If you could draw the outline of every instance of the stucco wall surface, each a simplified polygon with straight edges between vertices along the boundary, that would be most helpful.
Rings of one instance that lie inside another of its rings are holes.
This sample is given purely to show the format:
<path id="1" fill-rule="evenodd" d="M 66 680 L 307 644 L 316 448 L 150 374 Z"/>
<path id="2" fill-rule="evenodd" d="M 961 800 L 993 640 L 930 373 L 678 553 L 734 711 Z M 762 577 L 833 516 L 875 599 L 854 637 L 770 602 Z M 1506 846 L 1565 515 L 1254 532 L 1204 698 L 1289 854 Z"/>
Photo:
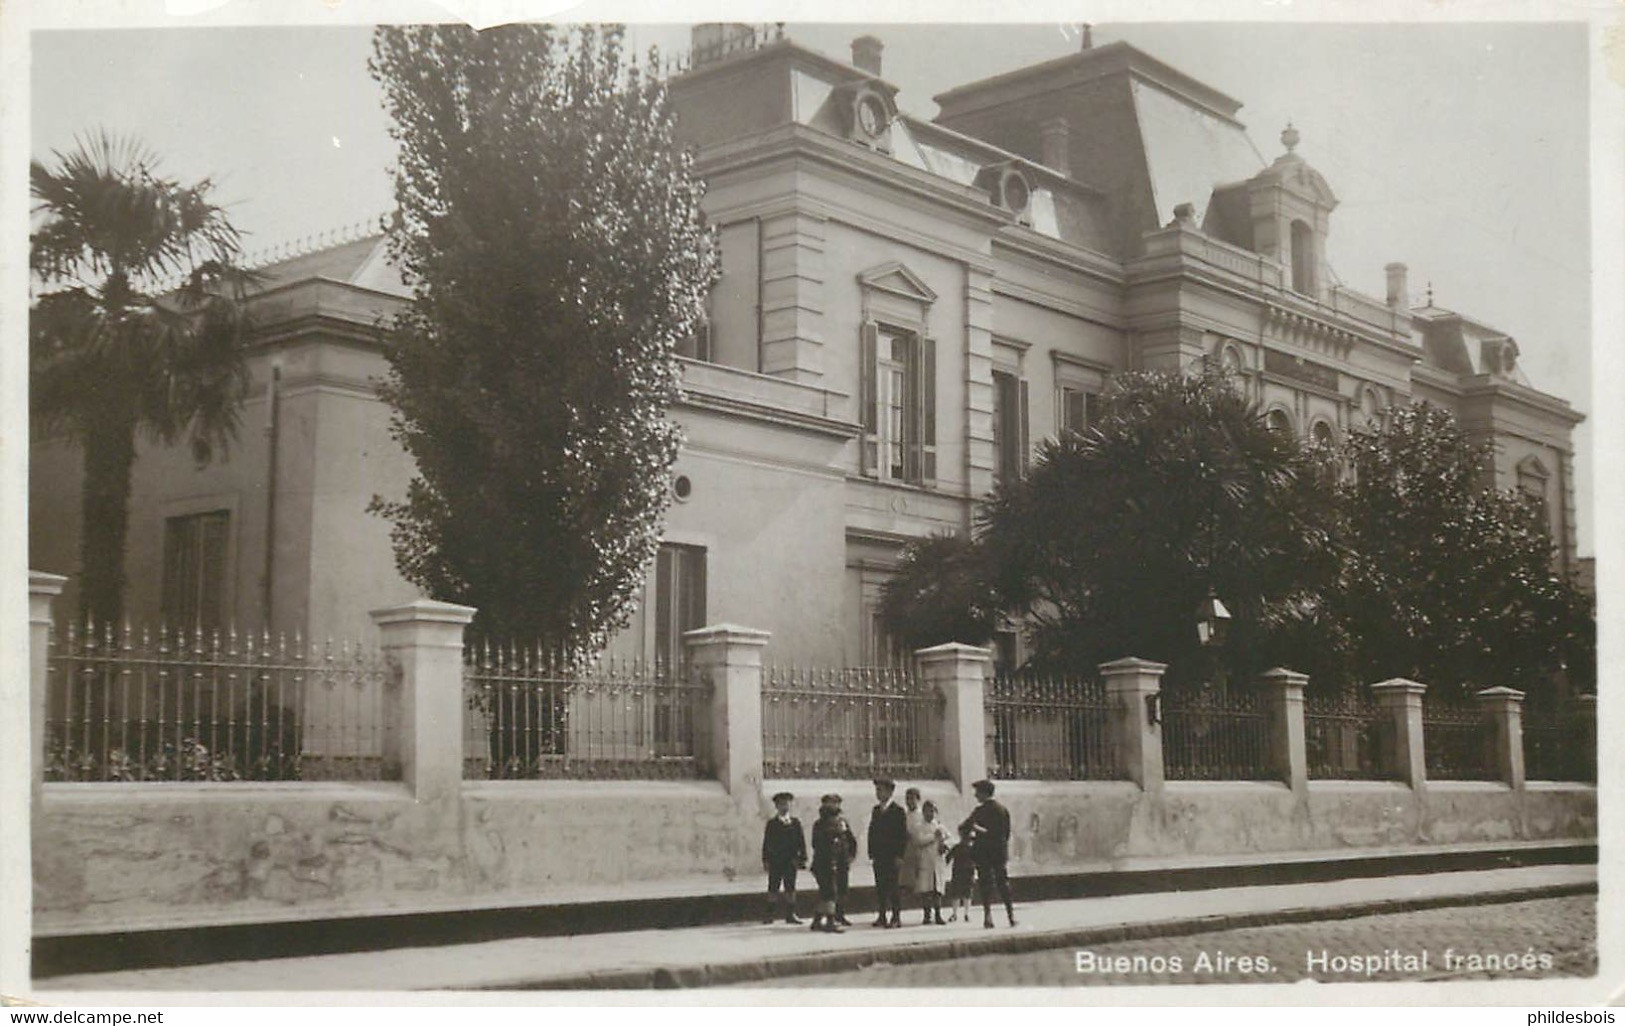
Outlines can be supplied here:
<path id="1" fill-rule="evenodd" d="M 820 794 L 838 792 L 861 847 L 874 797 L 867 781 L 766 781 L 761 794 L 737 803 L 715 782 L 481 782 L 467 784 L 458 800 L 416 803 L 400 785 L 48 785 L 34 856 L 35 933 L 45 935 L 233 922 L 247 922 L 746 889 L 757 879 L 762 819 L 772 811 L 767 795 L 784 788 L 798 795 L 795 811 L 810 831 Z M 998 793 L 1013 815 L 1013 875 L 1102 868 L 1116 861 L 1159 856 L 1225 856 L 1495 841 L 1580 839 L 1596 837 L 1595 789 L 1580 785 L 1536 784 L 1519 793 L 1494 784 L 1437 784 L 1416 795 L 1398 784 L 1315 782 L 1303 797 L 1273 783 L 1172 783 L 1160 794 L 1146 795 L 1132 784 L 1005 782 Z M 974 805 L 945 780 L 920 785 L 951 829 Z"/>

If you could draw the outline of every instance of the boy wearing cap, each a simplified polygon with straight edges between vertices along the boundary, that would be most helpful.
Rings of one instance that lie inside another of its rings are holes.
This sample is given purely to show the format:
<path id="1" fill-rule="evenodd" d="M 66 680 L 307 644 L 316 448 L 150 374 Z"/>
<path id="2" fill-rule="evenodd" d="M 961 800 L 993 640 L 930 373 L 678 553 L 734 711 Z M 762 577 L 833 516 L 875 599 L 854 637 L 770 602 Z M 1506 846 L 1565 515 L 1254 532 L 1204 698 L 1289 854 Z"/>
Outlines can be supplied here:
<path id="1" fill-rule="evenodd" d="M 972 785 L 978 804 L 961 826 L 961 830 L 969 829 L 973 838 L 972 848 L 984 912 L 984 928 L 994 928 L 991 910 L 992 892 L 996 887 L 1005 906 L 1010 927 L 1016 925 L 1007 868 L 1011 821 L 1009 811 L 993 797 L 995 786 L 990 780 L 978 780 Z"/>
<path id="2" fill-rule="evenodd" d="M 779 792 L 773 796 L 776 814 L 766 821 L 762 846 L 762 864 L 768 875 L 768 904 L 764 924 L 776 921 L 778 907 L 782 905 L 784 921 L 791 924 L 801 924 L 794 911 L 797 871 L 807 867 L 807 850 L 804 830 L 799 819 L 789 814 L 793 796 L 788 792 Z"/>
<path id="3" fill-rule="evenodd" d="M 907 818 L 904 809 L 892 800 L 896 784 L 886 777 L 874 780 L 877 803 L 871 815 L 867 839 L 868 851 L 873 862 L 878 914 L 873 926 L 893 928 L 900 927 L 901 896 L 899 879 L 902 860 L 908 844 Z"/>

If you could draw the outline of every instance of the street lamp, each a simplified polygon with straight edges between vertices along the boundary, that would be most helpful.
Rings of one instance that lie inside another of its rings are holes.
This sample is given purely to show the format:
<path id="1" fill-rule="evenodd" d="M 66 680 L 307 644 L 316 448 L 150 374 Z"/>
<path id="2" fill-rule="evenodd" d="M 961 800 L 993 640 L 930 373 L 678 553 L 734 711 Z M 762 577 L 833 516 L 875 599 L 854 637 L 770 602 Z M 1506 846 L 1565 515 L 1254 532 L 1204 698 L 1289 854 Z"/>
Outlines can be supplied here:
<path id="1" fill-rule="evenodd" d="M 1219 646 L 1224 643 L 1232 617 L 1229 611 L 1210 588 L 1206 596 L 1198 606 L 1196 621 L 1199 642 L 1202 647 Z"/>

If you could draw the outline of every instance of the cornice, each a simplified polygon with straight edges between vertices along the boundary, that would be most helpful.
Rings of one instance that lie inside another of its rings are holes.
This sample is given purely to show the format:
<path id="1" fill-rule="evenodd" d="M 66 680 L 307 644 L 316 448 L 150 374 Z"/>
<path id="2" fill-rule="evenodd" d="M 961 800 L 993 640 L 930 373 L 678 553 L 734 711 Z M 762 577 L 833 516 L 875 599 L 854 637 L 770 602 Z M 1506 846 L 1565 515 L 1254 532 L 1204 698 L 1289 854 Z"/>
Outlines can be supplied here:
<path id="1" fill-rule="evenodd" d="M 1566 401 L 1515 382 L 1492 378 L 1485 375 L 1475 375 L 1461 377 L 1460 395 L 1464 401 L 1486 398 L 1505 401 L 1537 409 L 1566 421 L 1572 426 L 1576 426 L 1586 420 L 1586 415 L 1576 410 Z"/>

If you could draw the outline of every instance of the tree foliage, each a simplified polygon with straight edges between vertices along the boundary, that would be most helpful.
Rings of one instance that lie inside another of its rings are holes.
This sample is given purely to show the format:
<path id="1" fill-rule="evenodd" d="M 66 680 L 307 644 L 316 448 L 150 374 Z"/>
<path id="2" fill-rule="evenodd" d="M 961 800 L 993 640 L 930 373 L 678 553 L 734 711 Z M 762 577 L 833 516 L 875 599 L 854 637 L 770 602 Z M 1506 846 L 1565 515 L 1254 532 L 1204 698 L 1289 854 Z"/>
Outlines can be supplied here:
<path id="1" fill-rule="evenodd" d="M 103 133 L 79 142 L 71 153 L 53 153 L 54 166 L 33 160 L 30 171 L 36 219 L 30 261 L 38 292 L 30 312 L 31 413 L 37 430 L 73 440 L 84 452 L 81 541 L 81 614 L 104 624 L 120 620 L 125 582 L 124 563 L 131 475 L 138 434 L 164 445 L 187 441 L 200 464 L 235 438 L 249 381 L 242 351 L 247 328 L 243 300 L 256 279 L 240 266 L 240 238 L 223 209 L 210 201 L 213 184 L 207 179 L 188 185 L 162 175 L 155 155 L 141 143 Z"/>
<path id="2" fill-rule="evenodd" d="M 995 591 L 1004 607 L 1024 614 L 1037 662 L 1089 672 L 1101 661 L 1132 655 L 1170 663 L 1169 682 L 1176 687 L 1206 672 L 1195 632 L 1195 612 L 1211 590 L 1233 613 L 1231 652 L 1237 670 L 1252 669 L 1273 659 L 1271 630 L 1309 615 L 1317 606 L 1317 587 L 1335 568 L 1327 469 L 1322 460 L 1266 426 L 1258 408 L 1215 372 L 1196 376 L 1143 373 L 1122 376 L 1105 397 L 1103 415 L 1086 431 L 1043 443 L 1028 476 L 996 490 L 981 514 L 980 529 Z"/>
<path id="3" fill-rule="evenodd" d="M 715 268 L 714 244 L 702 222 L 690 157 L 675 144 L 664 85 L 623 55 L 620 29 L 585 26 L 568 35 L 545 25 L 511 25 L 480 32 L 448 25 L 379 28 L 369 69 L 382 84 L 400 151 L 394 186 L 400 215 L 391 236 L 392 254 L 414 281 L 414 298 L 389 329 L 390 374 L 382 392 L 395 409 L 394 431 L 418 466 L 405 501 L 374 504 L 391 519 L 398 568 L 435 597 L 474 604 L 484 629 L 580 650 L 599 647 L 624 623 L 657 544 L 680 435 L 665 413 L 680 389 L 674 343 L 695 331 Z"/>
<path id="4" fill-rule="evenodd" d="M 1340 490 L 1347 550 L 1337 587 L 1328 593 L 1333 615 L 1345 628 L 1347 675 L 1366 682 L 1402 675 L 1454 693 L 1500 684 L 1537 693 L 1567 657 L 1584 659 L 1590 613 L 1578 587 L 1553 567 L 1553 545 L 1538 503 L 1518 493 L 1485 487 L 1493 454 L 1488 445 L 1472 444 L 1449 412 L 1424 402 L 1392 410 L 1381 424 L 1352 432 L 1343 449 L 1349 472 Z"/>
<path id="5" fill-rule="evenodd" d="M 1210 589 L 1235 616 L 1223 657 L 1231 674 L 1248 675 L 1278 664 L 1308 672 L 1316 690 L 1406 675 L 1450 695 L 1501 683 L 1539 696 L 1563 665 L 1582 688 L 1595 662 L 1594 616 L 1580 588 L 1552 567 L 1553 546 L 1537 506 L 1526 497 L 1485 487 L 1491 452 L 1468 441 L 1450 413 L 1423 403 L 1391 411 L 1382 423 L 1353 431 L 1337 451 L 1315 449 L 1267 428 L 1258 409 L 1217 376 L 1137 375 L 1118 378 L 1095 426 L 1041 445 L 1031 474 L 997 489 L 980 511 L 975 541 L 934 539 L 910 547 L 882 608 L 890 629 L 915 647 L 955 640 L 981 641 L 998 612 L 1014 614 L 1025 624 L 1035 663 L 1086 675 L 1105 660 L 1129 655 L 1169 662 L 1168 686 L 1184 687 L 1214 670 L 1195 638 L 1196 609 Z"/>
<path id="6" fill-rule="evenodd" d="M 964 535 L 940 534 L 922 540 L 905 548 L 895 574 L 884 583 L 880 614 L 893 641 L 907 651 L 951 641 L 975 645 L 985 645 L 992 637 L 1001 615 L 996 598 L 991 592 L 983 548 Z"/>

